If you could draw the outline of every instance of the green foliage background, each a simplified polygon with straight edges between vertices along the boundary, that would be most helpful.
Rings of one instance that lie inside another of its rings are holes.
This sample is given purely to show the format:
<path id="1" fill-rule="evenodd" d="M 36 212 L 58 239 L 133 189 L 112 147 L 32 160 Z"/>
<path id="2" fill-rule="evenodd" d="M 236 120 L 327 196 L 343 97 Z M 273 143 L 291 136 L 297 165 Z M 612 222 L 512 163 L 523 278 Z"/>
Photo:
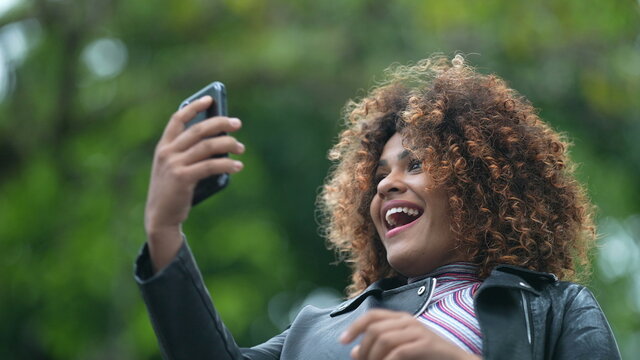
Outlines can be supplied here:
<path id="1" fill-rule="evenodd" d="M 0 359 L 159 359 L 158 346 L 132 276 L 132 263 L 145 238 L 142 224 L 147 182 L 154 145 L 168 119 L 181 100 L 213 80 L 223 81 L 228 87 L 230 113 L 243 119 L 245 126 L 238 138 L 246 144 L 245 171 L 233 177 L 228 190 L 194 209 L 185 229 L 218 309 L 241 345 L 250 345 L 276 334 L 288 321 L 289 313 L 305 301 L 331 301 L 346 285 L 347 269 L 330 264 L 335 260 L 318 235 L 313 202 L 329 166 L 325 155 L 339 131 L 341 110 L 347 99 L 363 95 L 388 64 L 414 62 L 437 51 L 450 56 L 460 51 L 484 73 L 498 73 L 539 107 L 543 117 L 574 140 L 573 157 L 582 164 L 578 172 L 599 208 L 601 246 L 594 255 L 594 272 L 590 285 L 607 314 L 624 356 L 632 359 L 640 350 L 640 140 L 640 14 L 638 2 L 630 0 L 513 1 L 509 0 L 453 1 L 170 0 L 140 1 L 5 0 L 0 18 Z"/>

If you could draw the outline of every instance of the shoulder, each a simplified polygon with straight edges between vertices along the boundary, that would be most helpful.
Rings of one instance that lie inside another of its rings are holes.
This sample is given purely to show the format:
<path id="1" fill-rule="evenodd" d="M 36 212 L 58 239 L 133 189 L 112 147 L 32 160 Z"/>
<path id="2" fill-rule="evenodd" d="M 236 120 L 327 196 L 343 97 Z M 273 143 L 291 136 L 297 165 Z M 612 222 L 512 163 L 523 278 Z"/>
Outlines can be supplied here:
<path id="1" fill-rule="evenodd" d="M 606 359 L 619 359 L 620 357 L 614 337 L 605 315 L 590 290 L 583 285 L 566 281 L 561 281 L 553 274 L 533 271 L 513 266 L 502 265 L 495 268 L 485 280 L 482 286 L 486 289 L 484 295 L 478 293 L 481 302 L 495 302 L 505 298 L 507 294 L 511 295 L 514 302 L 527 308 L 533 324 L 534 344 L 539 344 L 543 349 L 537 351 L 544 352 L 548 358 L 566 359 L 583 358 Z"/>
<path id="2" fill-rule="evenodd" d="M 489 277 L 485 279 L 485 286 L 490 285 L 514 288 L 519 288 L 523 290 L 528 290 L 538 296 L 549 298 L 556 302 L 562 302 L 569 306 L 576 302 L 580 303 L 589 302 L 595 302 L 595 298 L 589 289 L 583 285 L 568 281 L 560 281 L 556 275 L 552 273 L 540 272 L 510 265 L 500 265 L 493 269 Z"/>

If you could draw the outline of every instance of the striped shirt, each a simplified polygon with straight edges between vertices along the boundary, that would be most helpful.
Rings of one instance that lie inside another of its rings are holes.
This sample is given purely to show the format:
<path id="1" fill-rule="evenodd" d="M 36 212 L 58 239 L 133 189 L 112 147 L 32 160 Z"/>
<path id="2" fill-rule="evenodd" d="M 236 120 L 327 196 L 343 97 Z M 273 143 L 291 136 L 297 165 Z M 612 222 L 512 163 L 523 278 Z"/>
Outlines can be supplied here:
<path id="1" fill-rule="evenodd" d="M 436 285 L 431 300 L 426 309 L 418 318 L 422 322 L 433 331 L 457 345 L 468 352 L 479 355 L 482 353 L 482 337 L 473 306 L 474 302 L 474 296 L 481 282 L 477 274 L 479 269 L 471 263 L 463 262 L 457 262 L 452 264 L 441 266 L 426 276 L 436 278 Z"/>

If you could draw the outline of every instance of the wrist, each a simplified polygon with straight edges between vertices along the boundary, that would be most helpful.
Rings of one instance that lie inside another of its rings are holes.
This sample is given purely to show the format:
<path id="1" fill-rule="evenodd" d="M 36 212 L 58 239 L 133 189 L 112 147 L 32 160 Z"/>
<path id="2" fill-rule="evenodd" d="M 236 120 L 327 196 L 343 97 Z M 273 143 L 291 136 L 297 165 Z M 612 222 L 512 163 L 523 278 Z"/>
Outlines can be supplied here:
<path id="1" fill-rule="evenodd" d="M 177 254 L 183 242 L 183 236 L 180 225 L 176 227 L 151 228 L 147 229 L 147 242 L 152 265 L 154 273 L 159 271 L 171 263 Z"/>
<path id="2" fill-rule="evenodd" d="M 147 236 L 147 240 L 151 243 L 151 242 L 156 243 L 165 242 L 172 239 L 178 238 L 182 238 L 182 228 L 180 224 L 176 225 L 160 226 L 149 225 L 145 226 L 145 231 Z"/>

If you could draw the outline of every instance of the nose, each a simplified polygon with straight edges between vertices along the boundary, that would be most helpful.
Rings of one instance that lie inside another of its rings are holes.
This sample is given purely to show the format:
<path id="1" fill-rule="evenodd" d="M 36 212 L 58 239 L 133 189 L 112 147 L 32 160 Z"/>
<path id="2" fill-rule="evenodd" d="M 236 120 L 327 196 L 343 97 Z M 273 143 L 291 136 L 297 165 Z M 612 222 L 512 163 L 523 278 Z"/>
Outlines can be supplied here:
<path id="1" fill-rule="evenodd" d="M 407 190 L 407 186 L 401 174 L 397 171 L 393 171 L 379 182 L 377 188 L 377 192 L 381 197 L 385 197 L 394 193 L 403 193 Z"/>

